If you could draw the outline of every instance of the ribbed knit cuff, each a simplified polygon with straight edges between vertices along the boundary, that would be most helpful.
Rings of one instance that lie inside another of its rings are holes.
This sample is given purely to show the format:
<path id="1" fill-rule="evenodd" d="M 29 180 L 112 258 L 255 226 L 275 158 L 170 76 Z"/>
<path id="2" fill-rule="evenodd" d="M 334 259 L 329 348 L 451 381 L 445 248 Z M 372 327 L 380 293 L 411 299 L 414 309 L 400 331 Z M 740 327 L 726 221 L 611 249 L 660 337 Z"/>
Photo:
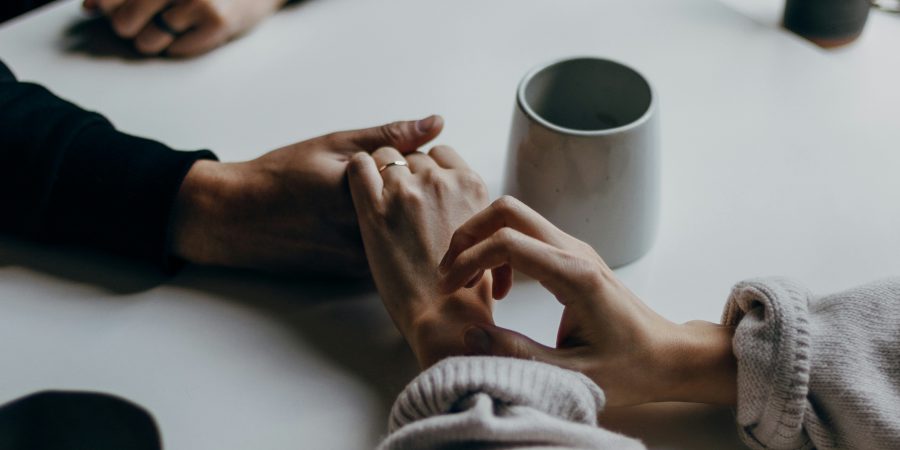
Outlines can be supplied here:
<path id="1" fill-rule="evenodd" d="M 453 411 L 459 402 L 476 393 L 485 393 L 498 402 L 511 406 L 526 406 L 567 421 L 596 426 L 598 411 L 602 410 L 606 400 L 602 391 L 593 381 L 582 374 L 535 361 L 496 357 L 455 357 L 443 360 L 422 373 L 407 386 L 397 399 L 391 413 L 389 428 L 391 432 L 413 422 Z"/>
<path id="2" fill-rule="evenodd" d="M 810 370 L 810 330 L 808 306 L 810 294 L 806 289 L 787 279 L 774 278 L 744 281 L 735 286 L 723 313 L 723 324 L 736 327 L 733 346 L 738 365 L 738 385 L 737 420 L 741 437 L 748 446 L 759 449 L 778 448 L 805 449 L 814 447 L 803 430 L 803 420 L 809 388 Z"/>

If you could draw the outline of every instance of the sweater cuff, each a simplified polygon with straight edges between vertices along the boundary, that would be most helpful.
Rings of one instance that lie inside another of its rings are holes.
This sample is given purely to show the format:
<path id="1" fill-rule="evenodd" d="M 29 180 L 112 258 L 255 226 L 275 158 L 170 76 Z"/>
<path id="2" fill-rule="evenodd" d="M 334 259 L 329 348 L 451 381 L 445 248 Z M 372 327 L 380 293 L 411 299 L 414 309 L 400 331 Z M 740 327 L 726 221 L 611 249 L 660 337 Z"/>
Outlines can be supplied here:
<path id="1" fill-rule="evenodd" d="M 733 347 L 738 366 L 737 382 L 738 386 L 737 417 L 739 433 L 746 444 L 756 449 L 781 448 L 804 449 L 813 447 L 803 429 L 803 419 L 806 406 L 810 375 L 810 327 L 808 315 L 809 291 L 790 280 L 776 278 L 751 280 L 740 283 L 734 287 L 723 314 L 723 325 L 736 326 Z"/>
<path id="2" fill-rule="evenodd" d="M 592 381 L 582 374 L 535 361 L 496 357 L 452 357 L 439 362 L 421 374 L 408 385 L 397 399 L 391 413 L 389 429 L 393 432 L 408 424 L 434 416 L 452 412 L 460 402 L 476 393 L 485 393 L 496 401 L 509 406 L 526 406 L 567 421 L 596 426 L 597 414 L 605 405 L 605 398 L 601 389 Z"/>

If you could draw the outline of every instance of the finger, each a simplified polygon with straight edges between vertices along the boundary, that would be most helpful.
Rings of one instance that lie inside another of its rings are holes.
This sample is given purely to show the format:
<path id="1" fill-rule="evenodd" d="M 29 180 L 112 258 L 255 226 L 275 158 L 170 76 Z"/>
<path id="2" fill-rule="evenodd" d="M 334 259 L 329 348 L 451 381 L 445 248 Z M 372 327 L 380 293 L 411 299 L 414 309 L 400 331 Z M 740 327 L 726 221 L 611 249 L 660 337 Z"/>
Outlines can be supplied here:
<path id="1" fill-rule="evenodd" d="M 438 169 L 437 164 L 429 156 L 419 152 L 414 152 L 406 155 L 405 157 L 409 165 L 409 167 L 412 173 L 422 173 L 428 170 Z"/>
<path id="2" fill-rule="evenodd" d="M 371 156 L 365 153 L 359 153 L 350 160 L 347 173 L 353 202 L 359 217 L 365 217 L 361 212 L 366 210 L 371 205 L 375 204 L 380 201 L 383 188 L 383 180 L 377 169 L 376 163 Z"/>
<path id="3" fill-rule="evenodd" d="M 169 0 L 130 0 L 117 9 L 111 16 L 112 25 L 118 35 L 124 38 L 133 38 L 150 23 L 151 19 L 165 7 L 169 2 Z"/>
<path id="4" fill-rule="evenodd" d="M 493 202 L 490 206 L 469 219 L 454 232 L 449 247 L 442 260 L 439 267 L 443 269 L 450 264 L 462 252 L 503 228 L 508 227 L 557 247 L 564 245 L 567 235 L 539 214 L 514 197 L 504 196 Z"/>
<path id="5" fill-rule="evenodd" d="M 179 33 L 183 33 L 191 28 L 200 21 L 202 13 L 202 3 L 195 1 L 189 1 L 185 2 L 179 2 L 166 9 L 162 14 L 162 18 L 169 26 L 173 30 Z"/>
<path id="6" fill-rule="evenodd" d="M 503 265 L 492 269 L 492 278 L 493 282 L 492 287 L 492 297 L 497 300 L 501 300 L 506 297 L 511 289 L 513 282 L 513 273 L 512 268 L 508 265 Z"/>
<path id="7" fill-rule="evenodd" d="M 464 339 L 467 354 L 472 355 L 500 356 L 531 360 L 535 360 L 565 368 L 574 369 L 574 365 L 565 350 L 559 350 L 539 343 L 519 333 L 506 329 L 485 324 L 471 327 L 465 332 Z"/>
<path id="8" fill-rule="evenodd" d="M 99 9 L 99 5 L 97 0 L 84 0 L 82 5 L 83 9 L 88 10 L 86 11 L 94 12 L 98 10 Z"/>
<path id="9" fill-rule="evenodd" d="M 431 149 L 428 154 L 431 158 L 435 160 L 438 165 L 444 168 L 451 169 L 468 169 L 469 167 L 463 158 L 451 147 L 444 145 L 440 145 Z"/>
<path id="10" fill-rule="evenodd" d="M 445 293 L 452 293 L 463 287 L 466 283 L 481 272 L 507 265 L 537 280 L 555 294 L 561 303 L 566 304 L 574 297 L 567 295 L 574 288 L 578 288 L 573 281 L 580 279 L 582 274 L 574 271 L 579 267 L 572 267 L 571 260 L 560 250 L 532 237 L 510 228 L 503 228 L 493 235 L 464 251 L 445 269 L 439 282 L 439 289 Z"/>
<path id="11" fill-rule="evenodd" d="M 353 152 L 362 151 L 371 152 L 379 148 L 386 146 L 394 147 L 404 154 L 415 151 L 421 146 L 435 138 L 443 130 L 443 118 L 433 115 L 418 121 L 401 121 L 366 129 L 341 132 L 332 134 L 331 138 L 338 140 L 340 144 L 347 147 L 348 151 Z"/>
<path id="12" fill-rule="evenodd" d="M 221 29 L 211 25 L 203 25 L 186 32 L 178 37 L 168 48 L 166 53 L 171 56 L 178 57 L 188 57 L 198 55 L 209 51 L 225 42 L 228 37 L 225 29 Z"/>
<path id="13" fill-rule="evenodd" d="M 468 289 L 469 289 L 475 286 L 480 282 L 484 275 L 484 271 L 480 271 L 471 279 L 466 283 L 464 287 Z"/>
<path id="14" fill-rule="evenodd" d="M 392 163 L 401 161 L 406 162 L 402 154 L 396 149 L 389 147 L 383 147 L 373 152 L 372 156 L 383 179 L 386 184 L 398 181 L 407 177 L 411 176 L 410 167 L 401 165 L 392 165 Z"/>
<path id="15" fill-rule="evenodd" d="M 110 15 L 115 12 L 118 8 L 124 4 L 126 0 L 96 0 L 96 7 L 106 15 Z"/>
<path id="16" fill-rule="evenodd" d="M 152 23 L 146 26 L 137 36 L 134 41 L 136 49 L 141 53 L 147 55 L 155 55 L 160 53 L 164 50 L 174 41 L 175 37 L 171 34 L 160 29 Z"/>

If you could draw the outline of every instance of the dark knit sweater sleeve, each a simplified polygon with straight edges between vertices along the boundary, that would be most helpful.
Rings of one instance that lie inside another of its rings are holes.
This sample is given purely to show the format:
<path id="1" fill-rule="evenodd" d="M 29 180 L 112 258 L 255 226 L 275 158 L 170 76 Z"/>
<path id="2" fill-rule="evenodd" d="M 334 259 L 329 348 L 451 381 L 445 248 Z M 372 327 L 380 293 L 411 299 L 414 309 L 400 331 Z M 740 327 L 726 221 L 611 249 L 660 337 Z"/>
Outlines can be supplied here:
<path id="1" fill-rule="evenodd" d="M 0 206 L 0 232 L 50 242 L 81 245 L 166 265 L 169 261 L 170 218 L 176 195 L 187 172 L 197 159 L 216 159 L 210 151 L 179 152 L 157 142 L 120 133 L 105 118 L 59 98 L 41 86 L 18 81 L 0 61 Z"/>

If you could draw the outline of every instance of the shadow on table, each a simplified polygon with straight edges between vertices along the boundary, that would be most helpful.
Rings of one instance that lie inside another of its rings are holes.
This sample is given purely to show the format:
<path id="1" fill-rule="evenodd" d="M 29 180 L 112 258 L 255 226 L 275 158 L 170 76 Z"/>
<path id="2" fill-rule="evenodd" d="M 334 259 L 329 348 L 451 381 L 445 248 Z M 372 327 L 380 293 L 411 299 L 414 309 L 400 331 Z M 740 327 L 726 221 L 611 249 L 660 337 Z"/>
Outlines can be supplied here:
<path id="1" fill-rule="evenodd" d="M 371 417 L 385 417 L 401 389 L 418 373 L 414 358 L 385 312 L 371 283 L 318 276 L 313 278 L 291 277 L 228 269 L 188 267 L 174 277 L 167 277 L 154 267 L 114 257 L 75 250 L 58 250 L 36 244 L 0 238 L 0 267 L 18 266 L 64 281 L 91 284 L 114 295 L 111 301 L 154 288 L 163 284 L 209 294 L 214 301 L 234 304 L 288 330 L 305 347 L 311 347 L 343 372 L 365 384 L 378 398 L 377 410 L 369 412 Z M 733 415 L 729 408 L 690 404 L 670 403 L 627 408 L 612 408 L 601 414 L 601 425 L 618 432 L 641 439 L 650 448 L 682 448 L 719 450 L 744 448 L 736 435 Z M 371 442 L 377 441 L 386 431 L 384 422 L 375 421 L 369 430 Z"/>
<path id="2" fill-rule="evenodd" d="M 138 60 L 143 58 L 135 49 L 131 41 L 123 39 L 116 35 L 110 24 L 109 20 L 103 17 L 92 17 L 75 21 L 64 31 L 63 44 L 64 50 L 69 53 L 81 53 L 103 58 L 114 58 L 126 60 Z"/>
<path id="3" fill-rule="evenodd" d="M 323 277 L 300 279 L 289 279 L 277 276 L 237 270 L 191 267 L 173 280 L 173 285 L 213 294 L 219 300 L 232 302 L 245 308 L 250 308 L 273 323 L 280 324 L 296 336 L 303 345 L 311 347 L 345 374 L 362 382 L 379 399 L 375 408 L 368 413 L 370 417 L 384 419 L 371 422 L 369 431 L 370 442 L 378 442 L 386 432 L 387 416 L 396 398 L 405 386 L 418 372 L 417 364 L 411 352 L 389 318 L 371 282 Z"/>
<path id="4" fill-rule="evenodd" d="M 172 285 L 213 294 L 219 300 L 232 302 L 244 308 L 250 308 L 273 323 L 280 324 L 296 336 L 305 345 L 310 346 L 345 373 L 365 384 L 379 398 L 378 407 L 371 415 L 385 419 L 372 424 L 370 435 L 375 442 L 386 432 L 386 417 L 395 399 L 405 386 L 419 371 L 416 361 L 386 312 L 371 282 L 319 276 L 315 278 L 291 278 L 254 272 L 215 268 L 189 267 L 172 281 Z"/>
<path id="5" fill-rule="evenodd" d="M 112 256 L 75 249 L 61 249 L 0 237 L 0 268 L 15 266 L 63 281 L 91 285 L 114 296 L 112 300 L 133 301 L 138 297 L 132 295 L 165 285 L 206 293 L 215 301 L 232 303 L 263 317 L 296 335 L 298 341 L 314 349 L 335 366 L 365 384 L 379 398 L 378 411 L 371 411 L 373 417 L 385 417 L 396 396 L 418 371 L 414 358 L 384 310 L 371 282 L 318 276 L 312 277 L 290 277 L 239 270 L 188 266 L 177 275 L 168 277 L 152 266 Z M 371 424 L 371 439 L 376 442 L 385 432 L 386 420 Z"/>
<path id="6" fill-rule="evenodd" d="M 0 267 L 18 266 L 62 280 L 89 284 L 114 295 L 124 295 L 137 293 L 149 290 L 166 282 L 168 278 L 157 269 L 147 264 L 80 249 L 61 249 L 44 245 L 21 241 L 12 238 L 0 237 Z"/>

